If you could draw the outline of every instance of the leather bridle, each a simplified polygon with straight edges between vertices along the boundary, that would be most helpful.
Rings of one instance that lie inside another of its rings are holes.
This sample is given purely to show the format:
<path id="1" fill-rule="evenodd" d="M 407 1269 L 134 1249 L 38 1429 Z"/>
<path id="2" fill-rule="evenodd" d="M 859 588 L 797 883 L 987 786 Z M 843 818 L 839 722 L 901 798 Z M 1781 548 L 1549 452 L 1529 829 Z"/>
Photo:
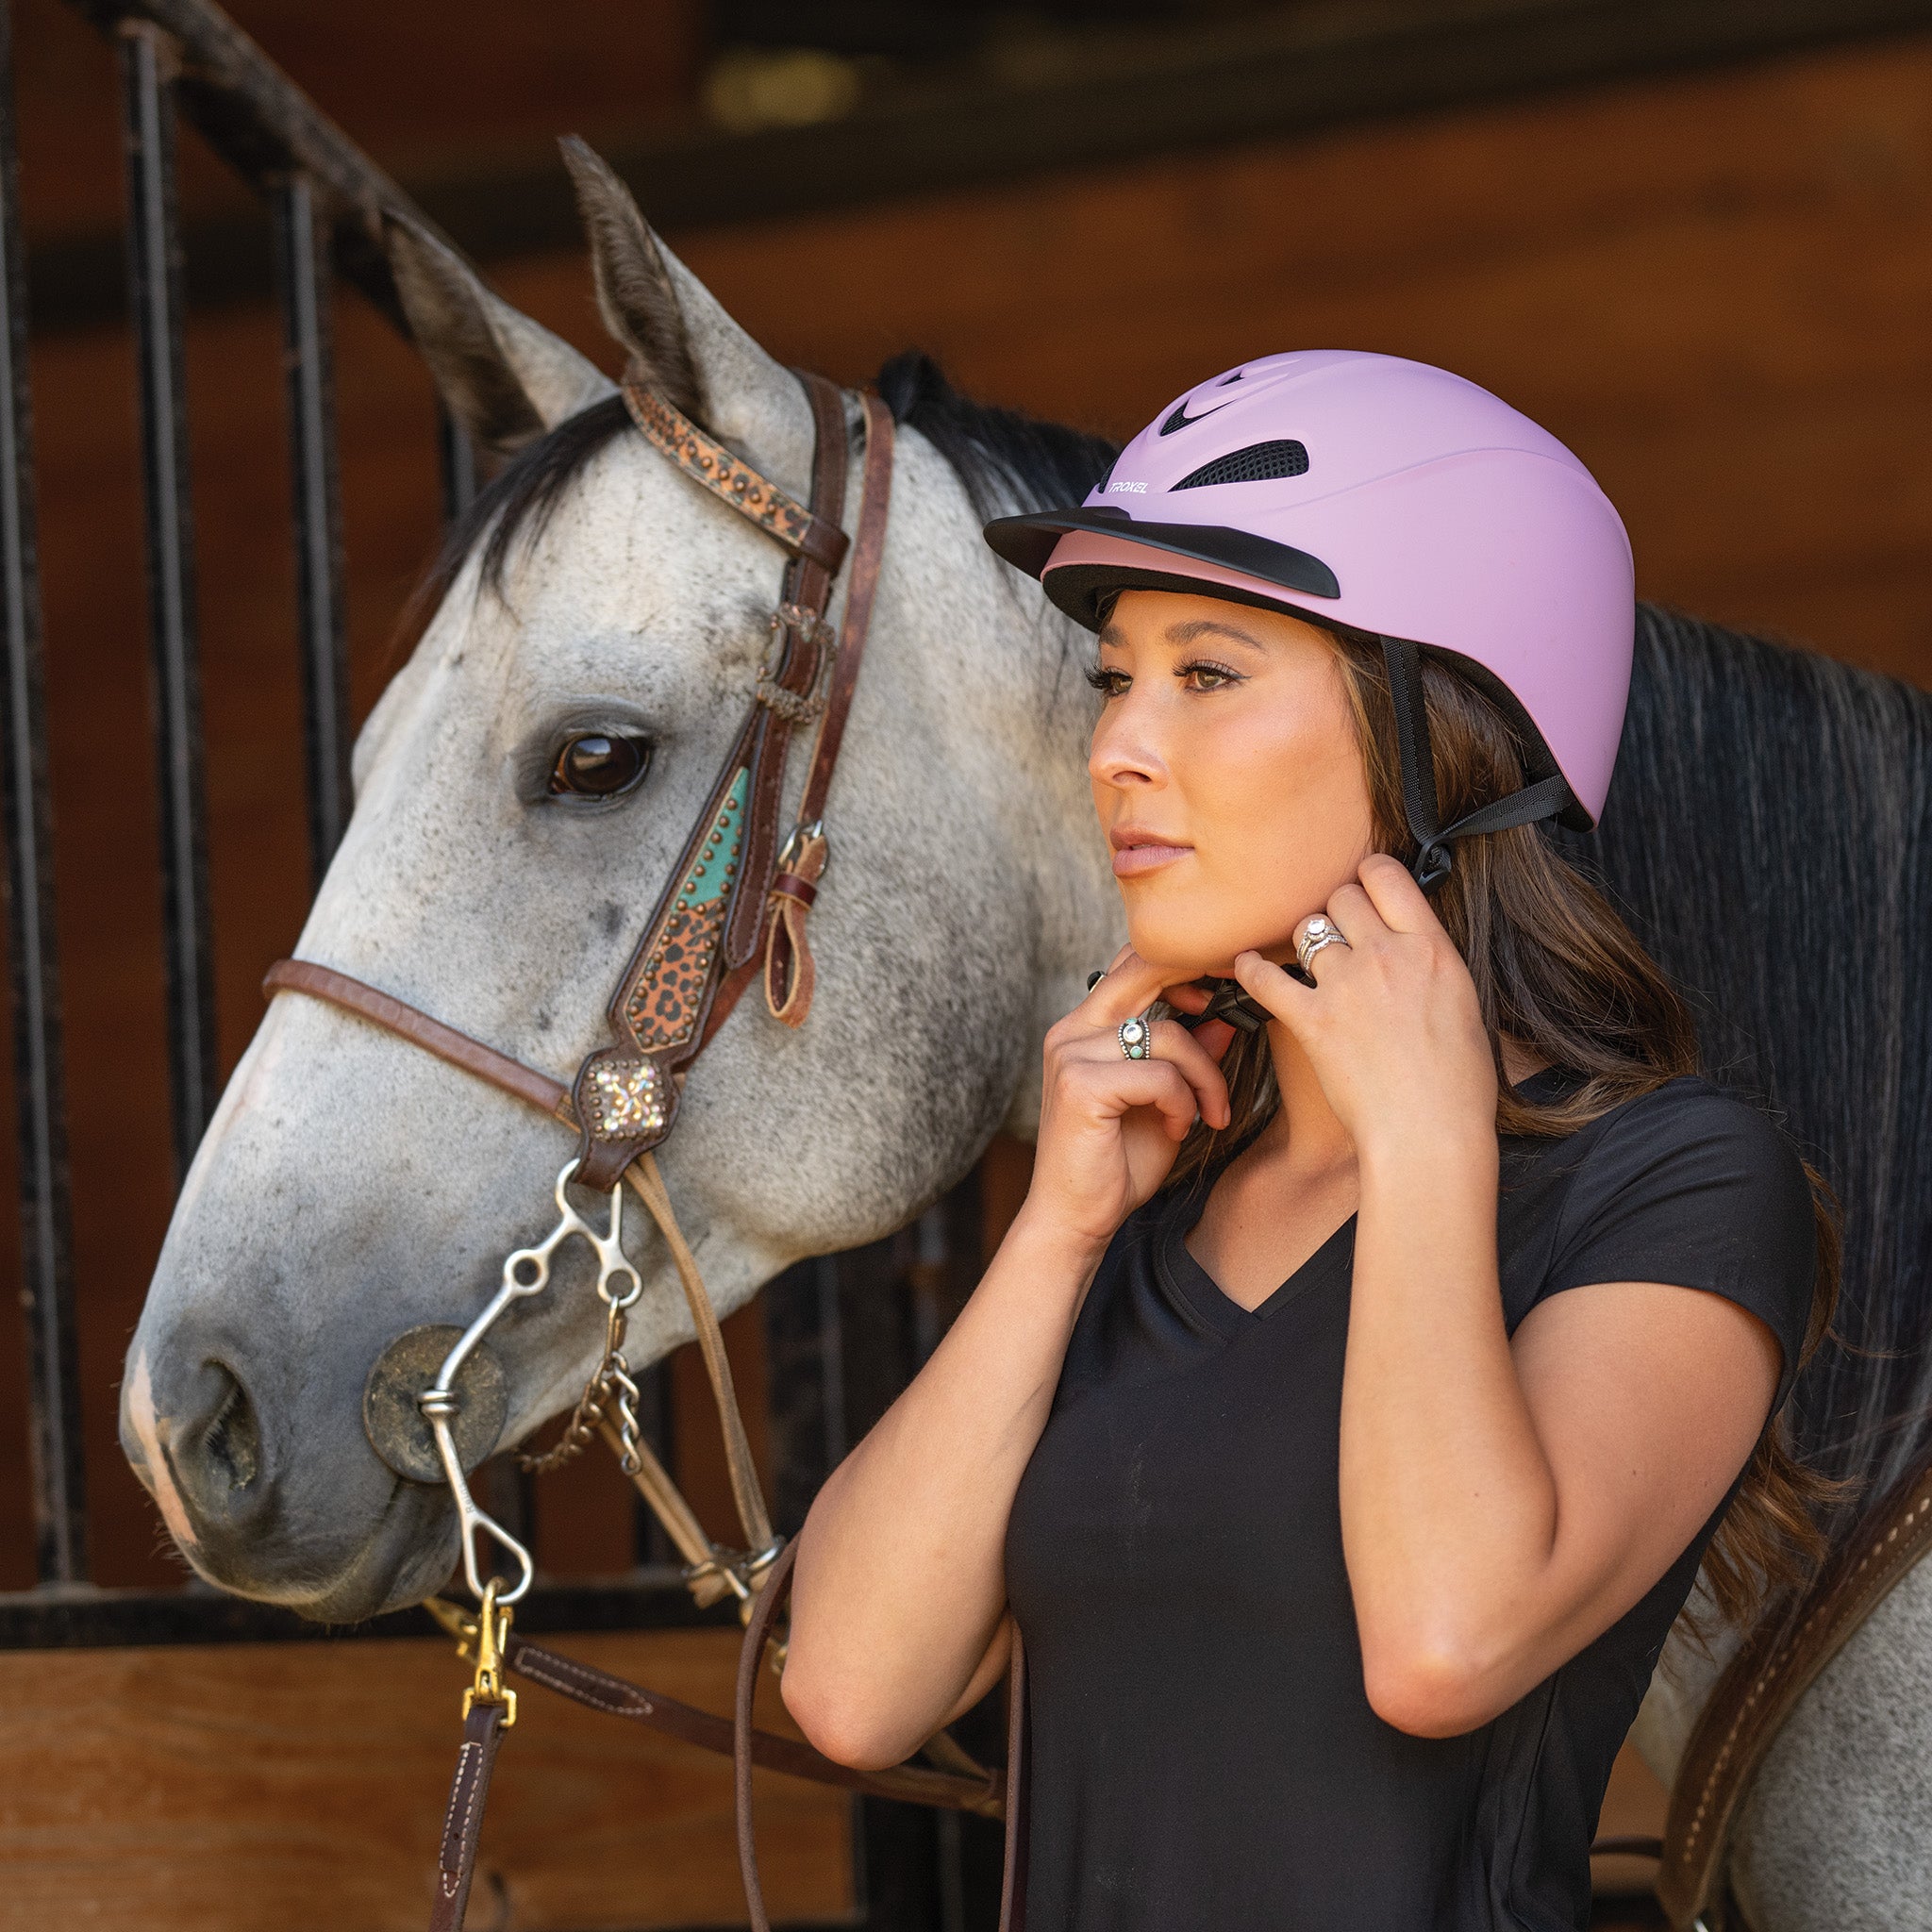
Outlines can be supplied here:
<path id="1" fill-rule="evenodd" d="M 741 1852 L 755 1924 L 764 1924 L 747 1808 L 752 1762 L 895 1798 L 1000 1814 L 1004 1781 L 943 1739 L 935 1741 L 945 1767 L 856 1774 L 800 1743 L 753 1729 L 744 1671 L 734 1725 L 512 1636 L 510 1607 L 531 1585 L 532 1556 L 473 1501 L 454 1429 L 463 1408 L 463 1370 L 492 1324 L 515 1301 L 547 1287 L 551 1253 L 569 1238 L 586 1239 L 599 1257 L 598 1291 L 607 1308 L 606 1349 L 558 1449 L 567 1455 L 597 1434 L 609 1444 L 687 1561 L 686 1581 L 702 1606 L 734 1594 L 746 1621 L 782 1550 L 759 1487 L 713 1305 L 675 1213 L 653 1152 L 672 1131 L 685 1075 L 757 975 L 773 1016 L 794 1028 L 808 1019 L 816 981 L 807 925 L 829 856 L 824 814 L 862 658 L 883 553 L 892 472 L 894 420 L 876 395 L 860 396 L 865 461 L 856 542 L 840 526 L 849 465 L 844 391 L 821 376 L 798 371 L 816 426 L 809 504 L 799 504 L 650 389 L 633 369 L 621 391 L 638 431 L 691 478 L 774 539 L 789 554 L 769 652 L 733 744 L 607 1006 L 608 1040 L 584 1058 L 569 1087 L 383 991 L 319 961 L 282 959 L 268 972 L 265 991 L 297 993 L 330 1004 L 545 1112 L 577 1132 L 578 1149 L 554 1183 L 559 1219 L 543 1243 L 508 1257 L 500 1288 L 415 1397 L 458 1510 L 466 1578 L 481 1602 L 475 1617 L 431 1600 L 476 1669 L 443 1839 L 431 1932 L 460 1932 L 491 1766 L 516 1704 L 503 1678 L 511 1670 L 580 1701 L 739 1757 Z M 620 1245 L 626 1186 L 650 1211 L 672 1255 L 717 1404 L 744 1548 L 716 1547 L 635 1425 L 635 1390 L 623 1351 L 625 1317 L 642 1284 Z M 791 741 L 816 717 L 818 724 L 794 824 L 781 841 L 779 824 Z M 572 1205 L 570 1189 L 608 1190 L 608 1224 L 601 1235 Z M 508 1587 L 483 1573 L 478 1543 L 487 1536 L 519 1567 Z M 825 615 L 850 549 L 841 637 Z M 748 1666 L 754 1680 L 769 1611 Z"/>

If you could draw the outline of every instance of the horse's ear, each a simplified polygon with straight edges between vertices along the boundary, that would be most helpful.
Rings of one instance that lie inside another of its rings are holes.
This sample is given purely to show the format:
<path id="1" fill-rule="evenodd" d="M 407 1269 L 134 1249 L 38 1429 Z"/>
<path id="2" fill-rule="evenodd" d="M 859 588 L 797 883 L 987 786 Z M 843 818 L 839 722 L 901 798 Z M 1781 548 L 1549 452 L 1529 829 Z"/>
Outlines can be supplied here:
<path id="1" fill-rule="evenodd" d="M 626 186 L 599 156 L 575 136 L 559 142 L 591 246 L 598 301 L 606 325 L 649 385 L 672 404 L 758 465 L 774 481 L 802 496 L 807 486 L 813 435 L 811 413 L 797 380 L 755 342 L 649 227 Z"/>
<path id="2" fill-rule="evenodd" d="M 577 350 L 490 291 L 463 258 L 431 233 L 405 216 L 384 211 L 384 247 L 408 323 L 445 404 L 475 441 L 498 453 L 512 454 L 565 419 L 616 391 L 609 378 Z"/>

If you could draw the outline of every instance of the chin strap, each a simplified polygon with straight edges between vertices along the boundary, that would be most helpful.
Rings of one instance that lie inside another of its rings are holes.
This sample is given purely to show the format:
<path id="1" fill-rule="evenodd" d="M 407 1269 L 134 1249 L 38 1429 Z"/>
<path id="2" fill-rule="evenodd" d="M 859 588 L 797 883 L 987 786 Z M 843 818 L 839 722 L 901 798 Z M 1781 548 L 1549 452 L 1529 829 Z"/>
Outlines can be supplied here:
<path id="1" fill-rule="evenodd" d="M 1453 871 L 1450 841 L 1539 821 L 1559 813 L 1571 800 L 1569 786 L 1560 775 L 1548 776 L 1442 826 L 1424 702 L 1420 647 L 1411 641 L 1385 637 L 1383 646 L 1396 724 L 1405 815 L 1419 850 L 1410 870 L 1424 892 L 1432 892 Z"/>

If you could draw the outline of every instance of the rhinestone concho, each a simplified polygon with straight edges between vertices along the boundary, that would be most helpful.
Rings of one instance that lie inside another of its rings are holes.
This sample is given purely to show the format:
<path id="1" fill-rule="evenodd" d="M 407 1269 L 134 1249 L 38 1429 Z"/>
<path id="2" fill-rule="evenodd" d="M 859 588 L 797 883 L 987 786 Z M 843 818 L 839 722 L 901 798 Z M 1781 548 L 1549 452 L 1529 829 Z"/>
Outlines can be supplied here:
<path id="1" fill-rule="evenodd" d="M 608 1141 L 633 1140 L 662 1132 L 667 1121 L 664 1077 L 656 1064 L 647 1060 L 606 1061 L 591 1068 L 586 1093 L 592 1115 L 591 1129 L 597 1138 Z"/>

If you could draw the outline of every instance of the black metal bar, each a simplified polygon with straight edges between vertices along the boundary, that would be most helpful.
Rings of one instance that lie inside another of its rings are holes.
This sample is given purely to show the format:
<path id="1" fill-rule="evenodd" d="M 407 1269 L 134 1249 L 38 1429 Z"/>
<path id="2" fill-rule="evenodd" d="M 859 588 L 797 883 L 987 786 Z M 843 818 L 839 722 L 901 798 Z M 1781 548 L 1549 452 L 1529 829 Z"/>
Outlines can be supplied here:
<path id="1" fill-rule="evenodd" d="M 349 1626 L 308 1622 L 291 1611 L 203 1589 L 159 1591 L 88 1589 L 0 1593 L 0 1655 L 8 1650 L 325 1641 L 434 1634 L 437 1628 L 426 1611 L 411 1608 Z M 736 1626 L 736 1612 L 728 1601 L 703 1610 L 694 1605 L 676 1567 L 641 1568 L 622 1578 L 576 1583 L 540 1582 L 517 1607 L 516 1626 L 528 1634 Z"/>
<path id="2" fill-rule="evenodd" d="M 434 225 L 225 12 L 206 0 L 70 0 L 71 5 L 106 33 L 158 29 L 166 39 L 176 59 L 181 109 L 211 147 L 242 178 L 265 191 L 288 174 L 304 173 L 315 181 L 330 213 L 330 243 L 339 270 L 382 310 L 400 324 L 400 310 L 381 243 L 379 211 L 386 207 L 403 208 L 426 225 Z"/>
<path id="3" fill-rule="evenodd" d="M 279 303 L 283 318 L 303 690 L 308 819 L 312 877 L 318 887 L 341 836 L 349 808 L 351 736 L 339 471 L 334 393 L 331 265 L 315 184 L 307 174 L 295 174 L 277 184 L 272 196 Z"/>
<path id="4" fill-rule="evenodd" d="M 637 1408 L 641 1433 L 675 1481 L 678 1471 L 675 1445 L 673 1367 L 668 1357 L 639 1374 L 640 1398 Z M 639 1495 L 633 1507 L 632 1534 L 634 1561 L 641 1567 L 679 1567 L 684 1560 L 650 1507 Z"/>
<path id="5" fill-rule="evenodd" d="M 52 809 L 49 786 L 27 348 L 28 311 L 19 222 L 10 8 L 0 0 L 0 624 L 4 624 L 5 675 L 0 690 L 0 791 L 3 794 L 10 915 L 8 934 L 17 1109 L 23 1294 L 29 1353 L 30 1434 L 38 1573 L 44 1584 L 78 1584 L 88 1575 L 60 1007 L 55 916 Z"/>
<path id="6" fill-rule="evenodd" d="M 215 1095 L 214 1010 L 207 879 L 206 819 L 176 194 L 172 45 L 152 26 L 128 25 L 121 35 L 129 205 L 128 245 L 130 304 L 135 322 L 143 451 L 151 645 L 164 907 L 164 936 L 174 1141 L 177 1180 L 184 1175 L 209 1117 Z"/>
<path id="7" fill-rule="evenodd" d="M 470 437 L 439 401 L 438 408 L 438 449 L 441 485 L 443 512 L 446 523 L 455 524 L 473 503 L 479 486 L 475 448 Z"/>

